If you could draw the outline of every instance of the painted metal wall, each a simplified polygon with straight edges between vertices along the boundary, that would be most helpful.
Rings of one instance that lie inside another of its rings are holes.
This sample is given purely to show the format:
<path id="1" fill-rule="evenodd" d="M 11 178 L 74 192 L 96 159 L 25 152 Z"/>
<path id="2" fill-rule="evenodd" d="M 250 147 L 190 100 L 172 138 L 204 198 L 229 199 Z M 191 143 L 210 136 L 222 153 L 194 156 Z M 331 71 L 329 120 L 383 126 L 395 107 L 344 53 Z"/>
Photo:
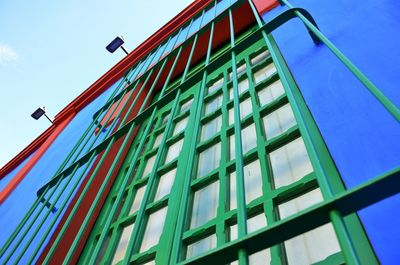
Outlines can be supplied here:
<path id="1" fill-rule="evenodd" d="M 400 165 L 400 125 L 378 102 L 325 46 L 315 46 L 308 35 L 304 25 L 298 20 L 294 19 L 276 30 L 273 34 L 293 74 L 316 121 L 346 185 L 349 189 Z M 313 0 L 289 0 L 295 6 L 307 9 L 315 19 L 322 32 L 372 80 L 396 105 L 400 107 L 400 69 L 398 65 L 400 61 L 400 2 L 395 0 L 378 1 L 374 0 L 327 0 L 323 1 Z M 360 211 L 359 215 L 377 255 L 383 264 L 397 264 L 400 259 L 399 245 L 400 239 L 400 194 Z M 264 21 L 268 21 L 287 8 L 280 6 L 263 15 Z"/>

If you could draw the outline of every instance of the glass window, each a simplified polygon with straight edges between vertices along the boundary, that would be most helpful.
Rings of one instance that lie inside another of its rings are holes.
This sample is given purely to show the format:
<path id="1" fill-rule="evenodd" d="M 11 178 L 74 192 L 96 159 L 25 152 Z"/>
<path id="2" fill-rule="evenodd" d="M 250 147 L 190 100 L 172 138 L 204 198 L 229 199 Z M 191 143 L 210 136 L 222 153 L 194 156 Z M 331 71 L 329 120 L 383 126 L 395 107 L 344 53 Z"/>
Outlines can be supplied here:
<path id="1" fill-rule="evenodd" d="M 166 125 L 166 124 L 168 121 L 170 114 L 169 112 L 168 114 L 164 115 L 162 121 L 161 125 L 160 126 Z"/>
<path id="2" fill-rule="evenodd" d="M 238 82 L 238 87 L 239 95 L 240 95 L 245 92 L 249 89 L 249 83 L 247 78 L 245 79 L 244 79 Z M 229 88 L 229 100 L 233 100 L 233 88 L 231 88 L 233 87 Z"/>
<path id="3" fill-rule="evenodd" d="M 332 224 L 329 223 L 286 241 L 284 244 L 285 246 L 287 258 L 289 264 L 311 264 L 322 260 L 331 255 L 340 251 L 340 247 L 337 240 Z M 319 188 L 279 205 L 278 208 L 281 219 L 285 218 L 309 207 L 319 202 L 323 201 L 323 198 Z"/>
<path id="4" fill-rule="evenodd" d="M 254 74 L 254 80 L 256 84 L 257 84 L 273 75 L 276 71 L 276 69 L 273 63 L 272 63 L 265 66 L 259 70 L 255 73 Z"/>
<path id="5" fill-rule="evenodd" d="M 160 144 L 162 140 L 163 136 L 163 132 L 159 133 L 156 137 L 153 145 L 153 149 L 158 147 Z"/>
<path id="6" fill-rule="evenodd" d="M 284 89 L 281 82 L 279 81 L 275 81 L 275 82 L 259 91 L 258 94 L 261 106 L 263 106 L 273 101 L 285 93 Z"/>
<path id="7" fill-rule="evenodd" d="M 163 228 L 165 219 L 167 212 L 167 208 L 169 207 L 165 207 L 151 214 L 150 215 L 147 224 L 146 228 L 141 245 L 140 252 L 143 252 L 158 244 Z"/>
<path id="8" fill-rule="evenodd" d="M 215 13 L 215 9 L 212 7 L 206 11 L 203 18 L 201 26 L 202 27 L 212 20 L 214 17 Z"/>
<path id="9" fill-rule="evenodd" d="M 221 78 L 215 81 L 209 86 L 208 90 L 208 94 L 210 94 L 216 91 L 222 87 L 224 80 L 224 79 L 222 76 Z"/>
<path id="10" fill-rule="evenodd" d="M 269 56 L 269 51 L 266 50 L 262 52 L 257 55 L 251 59 L 251 64 L 254 65 L 255 65 L 264 60 Z"/>
<path id="11" fill-rule="evenodd" d="M 216 235 L 214 234 L 209 236 L 191 244 L 187 246 L 187 255 L 186 255 L 188 259 L 192 257 L 197 256 L 203 253 L 216 247 Z"/>
<path id="12" fill-rule="evenodd" d="M 172 161 L 178 157 L 181 151 L 184 139 L 183 138 L 181 139 L 175 143 L 169 146 L 166 158 L 165 160 L 165 164 L 166 164 Z"/>
<path id="13" fill-rule="evenodd" d="M 230 6 L 230 1 L 228 0 L 219 0 L 217 4 L 216 9 L 217 14 L 215 15 L 219 15 L 221 13 Z"/>
<path id="14" fill-rule="evenodd" d="M 256 199 L 262 196 L 262 176 L 260 164 L 259 160 L 255 160 L 245 166 L 243 170 L 244 172 L 245 195 L 246 205 L 255 199 Z M 236 209 L 237 205 L 236 188 L 236 173 L 235 171 L 230 174 L 230 210 Z"/>
<path id="15" fill-rule="evenodd" d="M 145 263 L 141 264 L 142 265 L 156 265 L 154 260 L 150 260 L 152 261 L 149 261 Z"/>
<path id="16" fill-rule="evenodd" d="M 176 135 L 183 131 L 186 127 L 188 120 L 189 117 L 187 116 L 176 123 L 175 126 L 174 130 L 173 135 Z"/>
<path id="17" fill-rule="evenodd" d="M 247 220 L 246 224 L 247 226 L 248 233 L 252 233 L 266 226 L 267 224 L 267 220 L 264 213 L 261 213 L 248 219 Z M 230 237 L 229 235 L 230 241 L 235 240 L 238 238 L 238 228 L 237 224 L 235 224 L 231 226 L 229 228 Z"/>
<path id="18" fill-rule="evenodd" d="M 195 19 L 192 23 L 190 29 L 190 30 L 187 37 L 188 38 L 196 32 L 198 31 L 201 25 L 202 15 L 201 15 Z"/>
<path id="19" fill-rule="evenodd" d="M 257 146 L 257 139 L 255 125 L 253 122 L 252 124 L 242 129 L 242 136 L 241 134 L 242 140 L 242 148 L 243 154 L 245 154 L 249 151 Z"/>
<path id="20" fill-rule="evenodd" d="M 230 154 L 229 152 L 230 156 L 229 155 L 230 160 L 236 159 L 235 158 L 235 135 L 231 135 L 230 137 L 229 135 L 230 150 L 229 148 Z"/>
<path id="21" fill-rule="evenodd" d="M 123 228 L 121 237 L 120 238 L 119 242 L 112 261 L 112 264 L 116 264 L 119 261 L 123 259 L 127 249 L 129 241 L 134 225 L 134 223 Z"/>
<path id="22" fill-rule="evenodd" d="M 189 30 L 190 24 L 187 25 L 187 26 L 182 29 L 174 46 L 174 48 L 178 46 L 185 40 L 186 40 L 186 37 Z"/>
<path id="23" fill-rule="evenodd" d="M 153 156 L 149 158 L 146 162 L 146 165 L 143 173 L 143 177 L 145 177 L 150 174 L 153 168 L 156 157 L 156 155 L 153 155 Z"/>
<path id="24" fill-rule="evenodd" d="M 247 98 L 247 99 L 243 101 L 239 104 L 240 112 L 240 118 L 242 119 L 248 115 L 252 113 L 252 109 L 251 98 Z M 234 112 L 233 108 L 232 108 L 228 110 L 228 117 L 229 125 L 232 125 L 234 122 Z"/>
<path id="25" fill-rule="evenodd" d="M 282 107 L 271 113 L 263 118 L 264 128 L 267 138 L 268 139 L 270 139 L 279 135 L 283 133 L 295 125 L 296 125 L 296 122 L 291 108 L 289 104 L 287 104 Z"/>
<path id="26" fill-rule="evenodd" d="M 264 250 L 260 251 L 253 254 L 249 255 L 249 265 L 253 265 L 270 264 L 271 262 L 271 256 L 269 248 Z"/>
<path id="27" fill-rule="evenodd" d="M 212 219 L 216 217 L 218 205 L 219 184 L 218 180 L 207 186 L 195 192 L 194 195 L 192 215 L 190 228 L 192 229 L 200 226 L 204 224 Z"/>
<path id="28" fill-rule="evenodd" d="M 217 143 L 200 153 L 199 157 L 197 178 L 198 177 L 200 177 L 204 176 L 209 173 L 213 170 L 219 167 L 221 155 L 221 143 Z"/>
<path id="29" fill-rule="evenodd" d="M 182 104 L 180 112 L 182 113 L 185 112 L 191 108 L 193 101 L 193 99 L 189 99 L 191 100 L 185 102 L 185 103 Z"/>
<path id="30" fill-rule="evenodd" d="M 219 116 L 208 122 L 202 126 L 201 137 L 201 141 L 207 140 L 208 139 L 213 136 L 218 132 L 220 131 L 222 123 L 222 116 Z"/>
<path id="31" fill-rule="evenodd" d="M 129 214 L 131 215 L 135 213 L 140 207 L 141 203 L 143 199 L 144 194 L 146 187 L 147 186 L 143 186 L 139 188 L 138 188 L 136 192 L 135 197 L 130 210 Z"/>
<path id="32" fill-rule="evenodd" d="M 313 169 L 310 161 L 302 138 L 299 138 L 286 145 L 270 153 L 271 164 L 272 166 L 273 176 L 275 188 L 278 188 L 283 186 L 288 185 L 300 179 L 309 173 L 313 172 Z"/>
<path id="33" fill-rule="evenodd" d="M 156 201 L 160 199 L 169 194 L 172 186 L 173 185 L 176 173 L 176 168 L 166 173 L 160 177 L 160 179 L 157 190 L 156 192 L 154 201 Z"/>
<path id="34" fill-rule="evenodd" d="M 238 67 L 237 68 L 237 77 L 238 77 L 242 74 L 246 72 L 246 65 L 247 64 L 243 63 Z M 233 75 L 232 73 L 232 69 L 230 69 L 229 72 L 229 80 L 232 80 Z"/>
<path id="35" fill-rule="evenodd" d="M 212 113 L 221 107 L 222 103 L 222 95 L 223 94 L 219 95 L 210 101 L 205 104 L 205 115 L 211 114 Z"/>

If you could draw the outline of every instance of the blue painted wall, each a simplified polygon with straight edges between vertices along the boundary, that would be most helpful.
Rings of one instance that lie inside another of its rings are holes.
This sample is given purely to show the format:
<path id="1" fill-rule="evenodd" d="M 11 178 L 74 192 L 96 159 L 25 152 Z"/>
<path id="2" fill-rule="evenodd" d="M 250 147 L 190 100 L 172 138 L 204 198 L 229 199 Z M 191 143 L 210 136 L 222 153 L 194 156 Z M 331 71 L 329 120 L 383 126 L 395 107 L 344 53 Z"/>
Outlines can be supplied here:
<path id="1" fill-rule="evenodd" d="M 277 29 L 273 34 L 291 70 L 316 121 L 347 187 L 353 187 L 400 165 L 400 125 L 377 101 L 363 86 L 326 47 L 314 45 L 306 31 L 305 27 L 297 18 Z M 369 77 L 396 105 L 400 107 L 400 2 L 396 0 L 352 0 L 288 0 L 293 6 L 306 8 L 312 15 L 323 33 Z M 383 264 L 398 264 L 400 257 L 400 196 L 397 195 L 360 211 L 359 215 L 377 255 Z M 270 20 L 286 8 L 280 6 L 262 16 L 265 21 Z"/>
<path id="2" fill-rule="evenodd" d="M 101 107 L 102 107 L 111 94 L 117 87 L 119 80 L 102 94 L 78 113 L 75 117 L 66 127 L 39 160 L 22 181 L 0 207 L 0 247 L 4 244 L 14 230 L 37 198 L 36 192 L 51 179 L 64 160 L 93 119 L 93 114 Z M 54 218 L 55 213 L 51 213 L 46 219 L 47 220 L 25 252 L 19 264 L 26 264 L 35 247 L 40 245 L 43 250 L 56 226 L 53 226 L 52 231 L 46 239 L 43 244 L 39 244 L 41 237 L 45 232 Z M 25 245 L 24 244 L 32 233 L 34 229 L 30 229 L 25 238 L 11 257 L 11 261 L 15 260 Z M 70 184 L 61 197 L 55 207 L 60 207 L 62 202 L 66 195 L 71 189 Z M 43 211 L 35 221 L 32 227 L 36 227 L 40 221 L 44 218 L 47 211 Z M 74 183 L 83 171 L 84 167 L 81 167 L 76 174 L 70 183 Z M 0 263 L 4 262 L 5 257 L 11 253 L 9 249 L 0 259 Z M 61 214 L 56 223 L 58 223 L 63 214 Z M 11 245 L 13 247 L 16 241 Z"/>

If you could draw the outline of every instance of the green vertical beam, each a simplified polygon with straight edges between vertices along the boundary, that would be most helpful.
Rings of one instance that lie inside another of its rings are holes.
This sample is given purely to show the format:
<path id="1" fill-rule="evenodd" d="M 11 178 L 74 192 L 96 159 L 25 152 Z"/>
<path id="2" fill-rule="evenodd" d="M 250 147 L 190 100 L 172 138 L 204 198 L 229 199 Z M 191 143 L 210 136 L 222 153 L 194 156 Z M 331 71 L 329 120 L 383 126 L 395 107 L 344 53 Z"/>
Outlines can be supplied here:
<path id="1" fill-rule="evenodd" d="M 274 40 L 270 34 L 267 34 L 263 29 L 262 35 L 270 52 L 287 94 L 296 117 L 300 120 L 299 127 L 304 133 L 302 133 L 305 142 L 311 143 L 311 152 L 314 157 L 321 157 L 316 152 L 315 141 L 310 138 L 310 129 L 305 124 L 305 118 L 299 106 L 299 102 L 293 94 L 292 89 L 295 89 L 295 83 L 287 69 L 283 66 L 285 65 L 284 60 L 277 50 L 279 50 Z M 348 234 L 341 217 L 336 214 L 330 214 L 331 220 L 336 232 L 336 234 L 346 260 L 346 264 L 360 264 L 354 245 L 349 234 Z M 322 192 L 326 198 L 332 198 L 335 194 L 334 189 L 327 177 L 325 170 L 320 163 L 313 163 L 314 166 L 317 165 L 316 172 L 317 170 L 317 178 Z M 251 0 L 248 0 L 258 24 L 261 28 L 263 24 L 255 7 Z"/>
<path id="2" fill-rule="evenodd" d="M 101 232 L 100 237 L 98 241 L 92 254 L 92 258 L 90 259 L 89 264 L 94 264 L 99 253 L 102 245 L 107 235 L 109 230 L 118 205 L 121 203 L 129 178 L 125 177 L 123 181 L 117 195 L 116 200 L 113 205 Z M 140 155 L 140 151 L 143 147 L 146 140 L 146 136 L 149 132 L 154 120 L 156 112 L 156 108 L 152 114 L 147 125 L 144 133 L 137 149 L 130 164 L 136 164 Z M 182 47 L 180 47 L 174 61 L 167 78 L 159 96 L 163 96 L 168 85 L 180 55 Z M 127 172 L 126 176 L 132 175 L 135 167 L 130 167 L 129 171 Z"/>
<path id="3" fill-rule="evenodd" d="M 236 180 L 237 204 L 237 214 L 238 234 L 238 238 L 244 237 L 247 233 L 247 218 L 245 197 L 244 180 L 244 169 L 243 171 L 244 164 L 242 154 L 241 124 L 239 101 L 239 96 L 237 75 L 236 58 L 236 54 L 233 48 L 235 45 L 235 34 L 233 20 L 232 11 L 233 10 L 229 9 L 230 35 L 230 44 L 232 49 L 231 54 L 232 76 L 233 93 L 234 111 L 234 123 L 235 145 L 235 158 Z M 238 255 L 239 265 L 244 265 L 248 264 L 247 256 L 245 249 L 240 249 Z"/>

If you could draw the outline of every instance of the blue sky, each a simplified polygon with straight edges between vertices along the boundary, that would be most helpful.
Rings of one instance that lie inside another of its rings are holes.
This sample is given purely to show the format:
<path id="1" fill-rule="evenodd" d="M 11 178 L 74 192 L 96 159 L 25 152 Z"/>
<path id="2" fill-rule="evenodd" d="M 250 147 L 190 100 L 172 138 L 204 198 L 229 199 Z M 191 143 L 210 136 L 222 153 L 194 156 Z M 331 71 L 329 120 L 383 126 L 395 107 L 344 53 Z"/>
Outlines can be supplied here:
<path id="1" fill-rule="evenodd" d="M 76 0 L 64 1 L 42 1 L 2 0 L 0 4 L 0 156 L 0 168 L 51 125 L 46 119 L 34 120 L 29 116 L 38 106 L 45 106 L 52 117 L 125 56 L 121 50 L 110 55 L 104 47 L 117 35 L 123 35 L 126 43 L 124 47 L 129 51 L 133 49 L 192 2 L 187 0 L 166 1 L 158 0 L 118 0 L 110 1 L 98 0 L 80 1 Z"/>

